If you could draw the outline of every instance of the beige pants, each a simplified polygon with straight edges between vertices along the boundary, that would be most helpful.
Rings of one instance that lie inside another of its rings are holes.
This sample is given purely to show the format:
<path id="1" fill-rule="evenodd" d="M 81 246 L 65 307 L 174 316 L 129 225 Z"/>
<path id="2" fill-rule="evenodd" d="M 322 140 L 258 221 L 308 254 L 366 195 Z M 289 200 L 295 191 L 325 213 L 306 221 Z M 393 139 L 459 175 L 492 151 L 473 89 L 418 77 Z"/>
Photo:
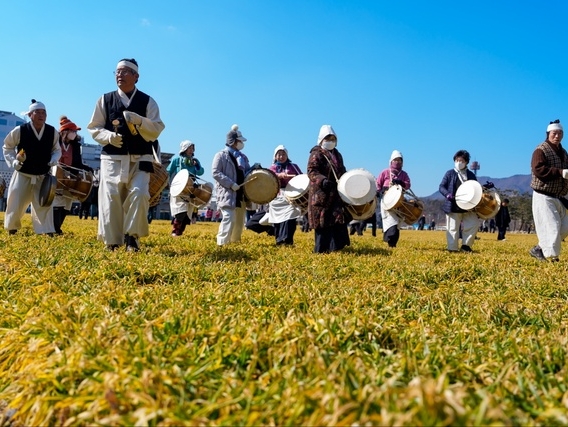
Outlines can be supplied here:
<path id="1" fill-rule="evenodd" d="M 221 246 L 226 244 L 240 241 L 244 226 L 245 212 L 245 206 L 237 208 L 221 208 L 222 219 L 220 223 L 217 238 L 217 244 Z"/>

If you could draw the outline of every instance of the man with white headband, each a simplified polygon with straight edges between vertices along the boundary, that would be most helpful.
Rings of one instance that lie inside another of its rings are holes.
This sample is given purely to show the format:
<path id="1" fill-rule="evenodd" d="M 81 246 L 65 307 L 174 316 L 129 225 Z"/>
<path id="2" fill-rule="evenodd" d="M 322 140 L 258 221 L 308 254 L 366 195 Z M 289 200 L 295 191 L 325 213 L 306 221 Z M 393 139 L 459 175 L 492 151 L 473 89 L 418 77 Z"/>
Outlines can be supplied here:
<path id="1" fill-rule="evenodd" d="M 532 209 L 538 241 L 537 245 L 530 249 L 529 254 L 539 260 L 557 261 L 561 251 L 561 242 L 568 234 L 568 217 L 567 213 L 568 201 L 565 197 L 568 193 L 568 154 L 561 144 L 563 136 L 563 128 L 558 119 L 548 125 L 546 132 L 546 140 L 535 148 L 531 162 L 531 186 L 533 190 Z"/>
<path id="2" fill-rule="evenodd" d="M 87 127 L 94 140 L 103 146 L 101 158 L 99 196 L 98 200 L 99 206 L 98 238 L 106 244 L 107 250 L 113 251 L 124 243 L 127 251 L 137 252 L 139 248 L 138 239 L 149 235 L 149 229 L 147 215 L 149 207 L 149 185 L 150 175 L 153 171 L 153 158 L 152 143 L 156 141 L 165 126 L 161 120 L 157 103 L 148 95 L 138 90 L 136 86 L 139 76 L 136 59 L 123 59 L 118 62 L 115 73 L 118 90 L 104 94 L 97 102 L 91 121 Z"/>
<path id="3" fill-rule="evenodd" d="M 31 215 L 33 227 L 36 234 L 45 234 L 52 235 L 55 231 L 51 204 L 47 206 L 41 206 L 40 199 L 40 192 L 44 176 L 52 166 L 56 165 L 61 154 L 59 143 L 59 133 L 54 127 L 46 124 L 47 114 L 45 104 L 32 99 L 32 103 L 25 115 L 29 116 L 31 121 L 15 128 L 5 137 L 3 148 L 3 154 L 8 167 L 15 170 L 10 181 L 7 199 L 4 227 L 11 234 L 15 234 L 21 227 L 21 220 L 31 202 Z"/>

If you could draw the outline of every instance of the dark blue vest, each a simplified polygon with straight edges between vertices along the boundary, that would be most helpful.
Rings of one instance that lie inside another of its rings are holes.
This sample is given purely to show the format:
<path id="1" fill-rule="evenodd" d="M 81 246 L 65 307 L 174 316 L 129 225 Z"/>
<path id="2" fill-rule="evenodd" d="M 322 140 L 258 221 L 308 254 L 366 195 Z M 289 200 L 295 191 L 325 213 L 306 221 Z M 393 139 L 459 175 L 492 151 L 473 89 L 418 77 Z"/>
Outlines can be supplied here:
<path id="1" fill-rule="evenodd" d="M 140 135 L 132 135 L 126 124 L 123 113 L 126 110 L 136 113 L 143 117 L 146 117 L 147 106 L 150 98 L 147 94 L 137 90 L 130 103 L 129 107 L 125 108 L 121 101 L 117 91 L 106 93 L 104 96 L 104 102 L 106 114 L 106 119 L 105 128 L 111 131 L 115 131 L 122 135 L 123 144 L 120 149 L 110 144 L 105 145 L 102 150 L 105 153 L 110 155 L 117 154 L 123 155 L 128 154 L 136 154 L 140 155 L 147 154 L 152 154 L 152 147 L 151 143 L 144 140 Z M 118 120 L 119 124 L 116 129 L 112 123 L 114 120 Z"/>
<path id="2" fill-rule="evenodd" d="M 26 155 L 26 159 L 20 171 L 20 172 L 33 175 L 42 175 L 47 173 L 49 169 L 48 163 L 50 162 L 55 132 L 55 128 L 46 123 L 42 138 L 38 140 L 32 128 L 32 122 L 20 125 L 20 140 L 16 148 L 18 152 L 24 148 Z"/>

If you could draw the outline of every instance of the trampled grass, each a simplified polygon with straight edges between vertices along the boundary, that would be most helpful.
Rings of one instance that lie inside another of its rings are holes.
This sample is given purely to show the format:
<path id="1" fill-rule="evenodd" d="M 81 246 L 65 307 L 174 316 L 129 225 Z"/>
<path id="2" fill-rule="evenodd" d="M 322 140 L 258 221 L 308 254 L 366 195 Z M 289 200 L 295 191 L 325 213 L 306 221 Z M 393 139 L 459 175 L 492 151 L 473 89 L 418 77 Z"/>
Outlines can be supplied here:
<path id="1" fill-rule="evenodd" d="M 481 233 L 472 253 L 446 253 L 444 232 L 403 231 L 399 246 L 391 252 L 378 236 L 352 236 L 352 246 L 337 254 L 313 255 L 313 234 L 296 233 L 295 247 L 276 247 L 271 237 L 245 231 L 242 243 L 217 249 L 215 239 L 218 224 L 200 223 L 190 226 L 182 238 L 171 238 L 169 221 L 154 221 L 140 253 L 106 252 L 96 238 L 96 221 L 68 217 L 63 227 L 67 234 L 52 239 L 32 234 L 28 217 L 23 230 L 13 237 L 0 230 L 0 425 L 435 425 L 494 424 L 521 425 L 568 424 L 567 319 L 568 300 L 567 255 L 558 263 L 541 263 L 529 257 L 528 249 L 536 243 L 536 236 L 508 234 L 506 242 L 497 242 L 495 234 Z"/>

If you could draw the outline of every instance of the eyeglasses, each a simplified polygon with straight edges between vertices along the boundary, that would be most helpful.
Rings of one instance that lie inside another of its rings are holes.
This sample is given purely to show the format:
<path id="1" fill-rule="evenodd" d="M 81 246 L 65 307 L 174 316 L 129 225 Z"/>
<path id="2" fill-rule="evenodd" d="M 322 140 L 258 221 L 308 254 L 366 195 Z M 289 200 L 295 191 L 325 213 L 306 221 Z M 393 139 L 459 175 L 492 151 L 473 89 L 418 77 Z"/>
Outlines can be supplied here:
<path id="1" fill-rule="evenodd" d="M 131 75 L 135 74 L 130 70 L 126 69 L 118 69 L 120 70 L 116 70 L 112 73 L 116 76 L 122 76 Z"/>

